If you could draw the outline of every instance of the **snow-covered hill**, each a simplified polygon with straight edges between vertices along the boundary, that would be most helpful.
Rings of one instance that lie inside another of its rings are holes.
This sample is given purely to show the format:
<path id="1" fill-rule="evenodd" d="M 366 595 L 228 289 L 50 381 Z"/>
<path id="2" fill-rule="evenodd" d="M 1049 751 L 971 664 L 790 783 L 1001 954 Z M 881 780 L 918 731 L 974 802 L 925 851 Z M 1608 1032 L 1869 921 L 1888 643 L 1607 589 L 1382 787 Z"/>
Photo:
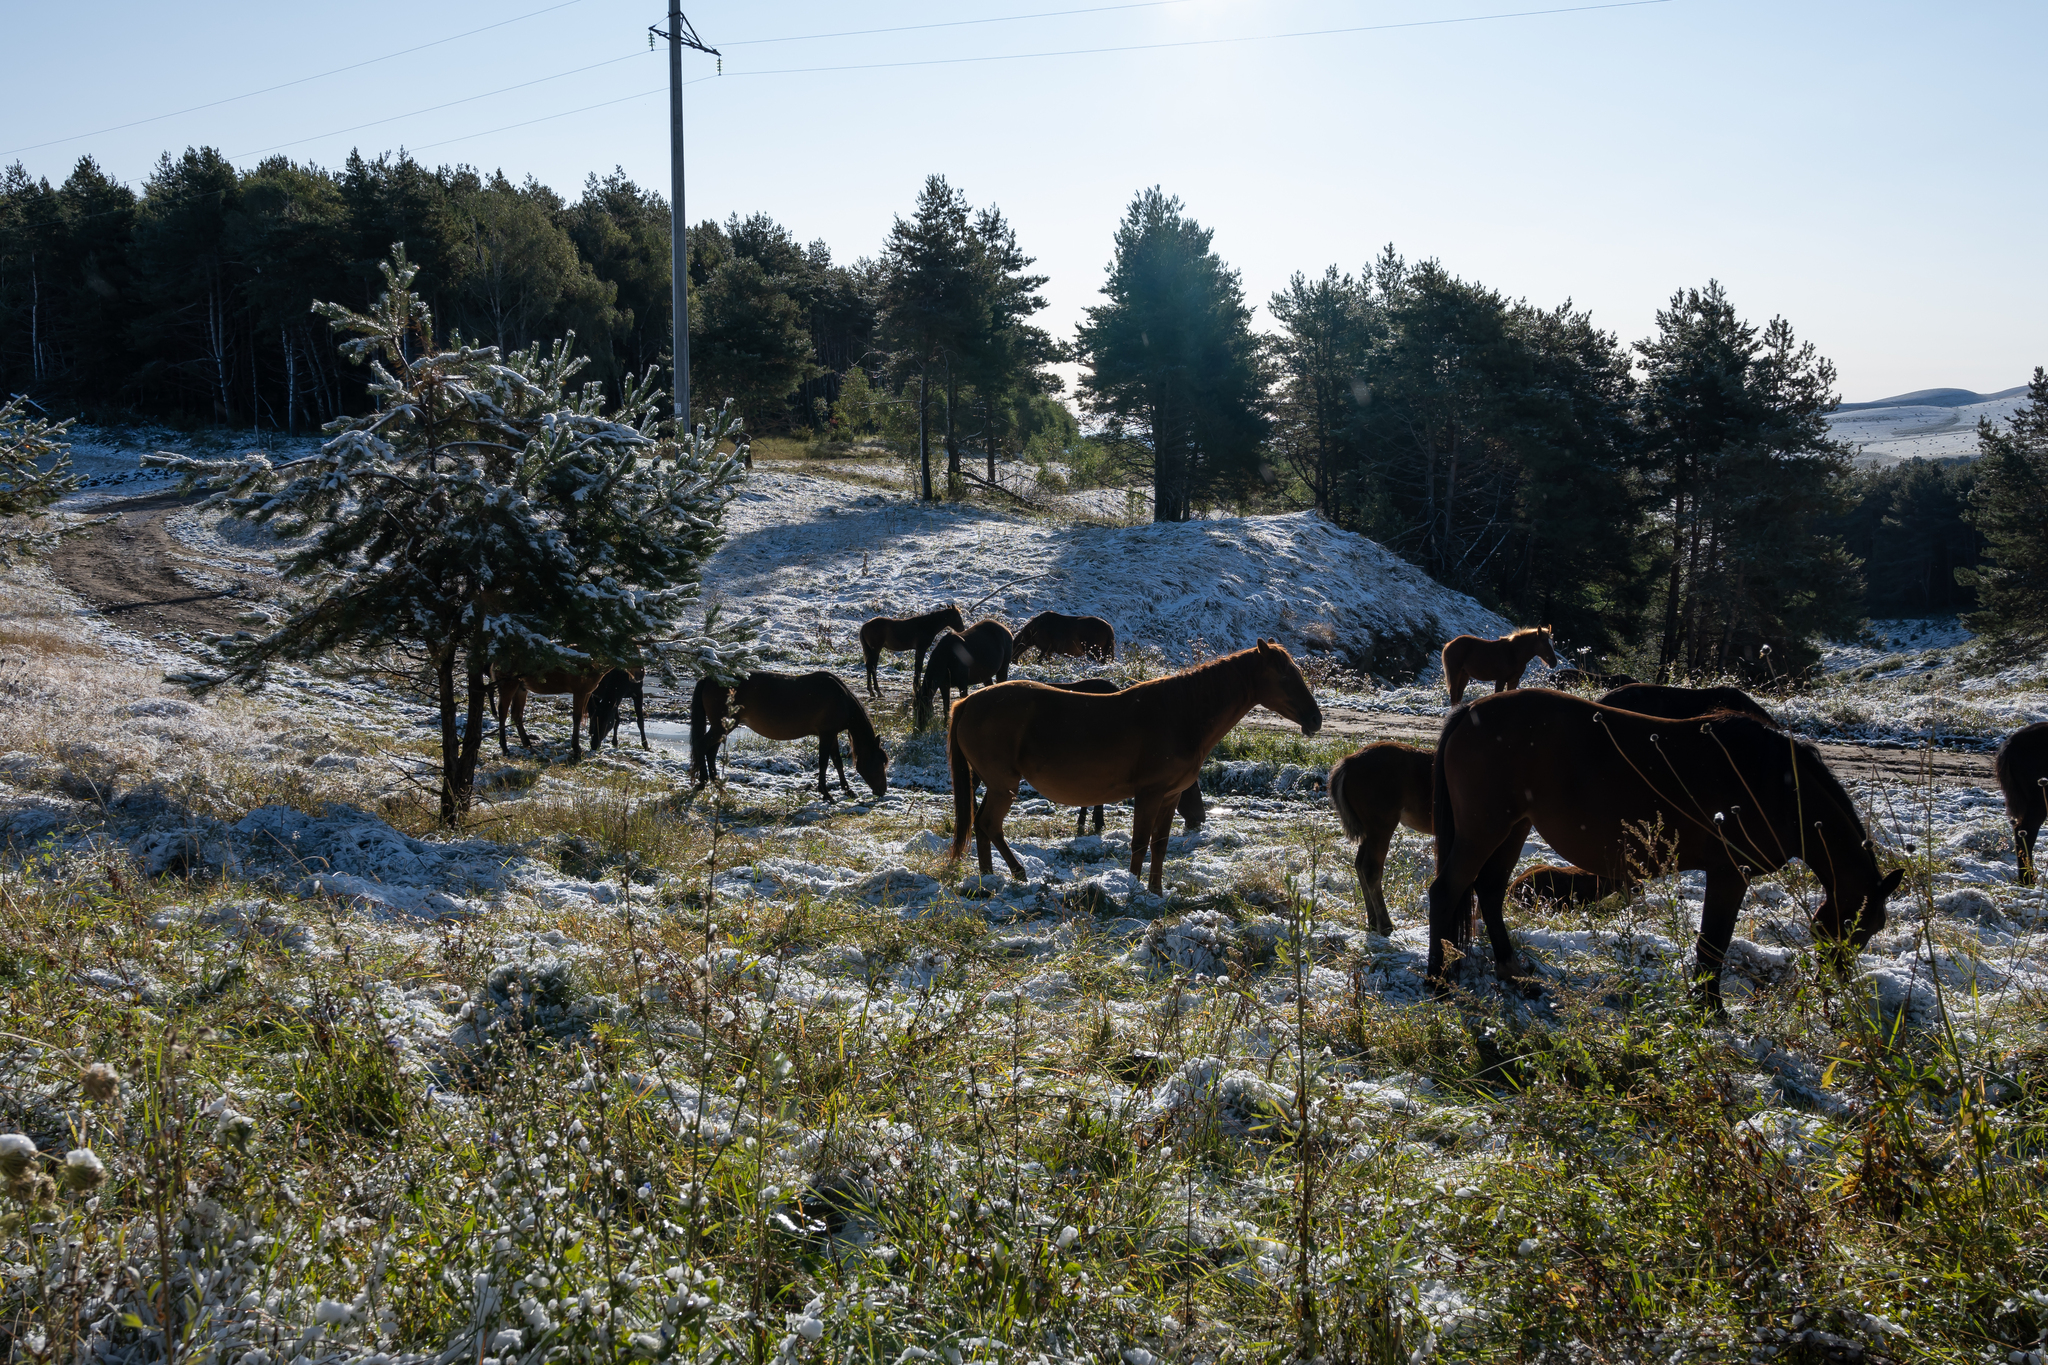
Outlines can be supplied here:
<path id="1" fill-rule="evenodd" d="M 768 619 L 766 643 L 798 658 L 851 648 L 860 623 L 877 614 L 906 615 L 954 601 L 970 619 L 993 615 L 1016 627 L 1041 609 L 1100 615 L 1116 626 L 1120 645 L 1145 644 L 1173 659 L 1246 647 L 1262 637 L 1278 639 L 1296 653 L 1331 653 L 1353 667 L 1405 678 L 1422 668 L 1446 639 L 1463 632 L 1498 637 L 1510 624 L 1362 536 L 1338 529 L 1311 513 L 1118 527 L 1037 521 L 968 506 L 921 504 L 902 495 L 804 475 L 761 472 L 728 513 L 729 542 L 708 567 L 706 592 Z"/>
<path id="2" fill-rule="evenodd" d="M 1828 419 L 1833 436 L 1858 446 L 1858 461 L 1884 465 L 1915 457 L 1937 459 L 1976 454 L 1976 424 L 1982 416 L 2001 426 L 2024 401 L 2027 388 L 2022 386 L 1986 395 L 1960 389 L 1927 389 L 1869 402 L 1841 405 Z"/>

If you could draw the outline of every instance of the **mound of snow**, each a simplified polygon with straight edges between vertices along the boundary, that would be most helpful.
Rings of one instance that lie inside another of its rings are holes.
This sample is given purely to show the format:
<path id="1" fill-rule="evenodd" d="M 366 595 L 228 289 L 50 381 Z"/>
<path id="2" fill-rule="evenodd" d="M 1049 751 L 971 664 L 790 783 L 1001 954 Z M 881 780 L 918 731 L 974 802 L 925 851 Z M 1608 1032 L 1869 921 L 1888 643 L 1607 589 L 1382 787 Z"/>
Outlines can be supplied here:
<path id="1" fill-rule="evenodd" d="M 1111 527 L 1032 521 L 973 506 L 925 503 L 807 475 L 756 474 L 726 514 L 730 540 L 707 567 L 707 590 L 768 619 L 763 643 L 789 656 L 808 657 L 851 651 L 861 622 L 875 615 L 906 615 L 951 601 L 973 618 L 993 615 L 1017 627 L 1041 610 L 1100 615 L 1116 626 L 1120 643 L 1150 646 L 1175 659 L 1188 658 L 1193 643 L 1223 653 L 1274 637 L 1295 652 L 1331 651 L 1354 666 L 1384 673 L 1413 674 L 1449 638 L 1462 632 L 1498 637 L 1509 624 L 1367 538 L 1334 527 L 1312 513 Z"/>

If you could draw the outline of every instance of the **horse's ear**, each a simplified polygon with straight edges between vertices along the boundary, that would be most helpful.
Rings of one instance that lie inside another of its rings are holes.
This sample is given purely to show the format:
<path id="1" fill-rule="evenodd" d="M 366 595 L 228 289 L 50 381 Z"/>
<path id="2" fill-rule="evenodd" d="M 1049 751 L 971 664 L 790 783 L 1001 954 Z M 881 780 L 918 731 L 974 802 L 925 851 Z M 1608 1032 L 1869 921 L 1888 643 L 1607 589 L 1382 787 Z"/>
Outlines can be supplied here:
<path id="1" fill-rule="evenodd" d="M 1880 898 L 1888 898 L 1896 891 L 1903 878 L 1903 868 L 1895 868 L 1881 881 L 1878 893 Z"/>

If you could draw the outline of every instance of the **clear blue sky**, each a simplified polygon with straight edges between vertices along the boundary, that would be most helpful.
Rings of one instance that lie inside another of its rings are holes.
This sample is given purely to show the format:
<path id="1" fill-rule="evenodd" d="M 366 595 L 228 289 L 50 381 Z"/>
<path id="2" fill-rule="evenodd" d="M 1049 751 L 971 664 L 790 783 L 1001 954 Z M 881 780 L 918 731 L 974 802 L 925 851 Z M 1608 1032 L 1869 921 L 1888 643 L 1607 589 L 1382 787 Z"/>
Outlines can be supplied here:
<path id="1" fill-rule="evenodd" d="M 1753 320 L 1781 313 L 1837 363 L 1849 401 L 1934 385 L 2003 389 L 2048 361 L 2048 270 L 2043 270 L 2048 5 L 1691 0 L 1318 36 L 1014 60 L 890 66 L 943 59 L 1198 41 L 1549 9 L 1530 0 L 1196 0 L 1099 10 L 1087 0 L 906 0 L 868 4 L 695 2 L 685 9 L 726 70 L 687 90 L 690 219 L 763 210 L 845 259 L 872 253 L 931 171 L 1005 210 L 1051 280 L 1043 323 L 1065 336 L 1099 288 L 1115 222 L 1136 189 L 1156 183 L 1185 199 L 1260 307 L 1294 270 L 1354 269 L 1386 243 L 1542 305 L 1571 298 L 1628 341 L 1645 336 L 1670 292 L 1718 276 Z M 534 176 L 573 198 L 587 173 L 619 165 L 643 184 L 667 191 L 666 100 L 658 93 L 498 132 L 491 130 L 664 86 L 666 60 L 645 42 L 664 4 L 600 0 L 421 3 L 33 5 L 12 0 L 0 25 L 13 59 L 0 94 L 0 158 L 59 181 L 83 152 L 138 185 L 162 150 L 209 143 L 248 166 L 269 149 L 334 167 L 356 146 Z M 98 132 L 529 14 L 472 37 L 215 107 Z M 788 41 L 761 40 L 933 23 L 917 31 Z M 1081 13 L 987 24 L 955 21 L 1084 9 Z M 690 55 L 688 75 L 712 77 L 713 59 Z"/>

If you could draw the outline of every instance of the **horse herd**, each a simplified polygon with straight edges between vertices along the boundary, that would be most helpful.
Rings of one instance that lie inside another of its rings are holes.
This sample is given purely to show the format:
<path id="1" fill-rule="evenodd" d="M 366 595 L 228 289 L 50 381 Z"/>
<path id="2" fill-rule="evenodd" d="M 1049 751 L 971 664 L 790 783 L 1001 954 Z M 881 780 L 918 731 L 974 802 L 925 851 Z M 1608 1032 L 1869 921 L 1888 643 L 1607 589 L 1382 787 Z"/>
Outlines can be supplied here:
<path id="1" fill-rule="evenodd" d="M 1557 665 L 1547 626 L 1488 640 L 1460 635 L 1442 649 L 1451 703 L 1433 752 L 1391 743 L 1371 744 L 1333 766 L 1327 792 L 1346 835 L 1359 841 L 1356 870 L 1372 929 L 1394 932 L 1382 885 L 1389 842 L 1397 825 L 1434 837 L 1437 869 L 1428 891 L 1428 979 L 1441 989 L 1451 954 L 1464 952 L 1483 921 L 1503 981 L 1519 974 L 1503 905 L 1594 901 L 1666 872 L 1703 871 L 1706 891 L 1695 953 L 1695 978 L 1708 1005 L 1720 1007 L 1720 974 L 1745 890 L 1752 879 L 1801 860 L 1824 891 L 1814 927 L 1832 942 L 1860 947 L 1882 928 L 1902 870 L 1884 871 L 1852 799 L 1812 744 L 1785 731 L 1761 705 L 1736 688 L 1673 688 L 1621 678 L 1598 698 L 1518 684 L 1532 657 Z M 1014 634 L 994 619 L 969 626 L 951 605 L 910 618 L 874 618 L 860 632 L 871 696 L 882 651 L 913 652 L 913 692 L 921 725 L 939 693 L 948 703 L 947 760 L 954 805 L 952 860 L 961 859 L 971 836 L 983 875 L 998 853 L 1016 878 L 1027 875 L 1002 829 L 1024 781 L 1053 803 L 1094 810 L 1097 830 L 1107 803 L 1133 803 L 1130 869 L 1157 895 L 1174 813 L 1201 824 L 1200 770 L 1212 748 L 1257 705 L 1316 734 L 1323 716 L 1289 651 L 1273 640 L 1126 688 L 1100 677 L 1058 684 L 1008 679 L 1010 663 L 1026 650 L 1106 661 L 1115 657 L 1115 631 L 1101 618 L 1042 613 Z M 820 795 L 829 800 L 828 765 L 850 797 L 837 736 L 849 735 L 856 769 L 878 797 L 886 792 L 888 759 L 864 705 L 836 674 L 758 672 L 731 686 L 704 679 L 691 697 L 693 782 L 716 780 L 718 751 L 727 732 L 741 724 L 771 739 L 818 738 Z M 2048 816 L 2048 722 L 2019 729 L 2001 744 L 1994 765 L 2014 831 L 2022 883 L 2032 884 L 2037 833 Z M 567 691 L 591 717 L 592 743 L 617 730 L 622 701 L 640 702 L 639 674 L 616 669 L 589 679 L 506 679 L 498 705 L 501 746 L 506 711 L 518 725 L 526 691 Z M 1513 874 L 1532 830 L 1570 863 Z M 1462 700 L 1471 680 L 1495 682 L 1494 695 Z"/>

